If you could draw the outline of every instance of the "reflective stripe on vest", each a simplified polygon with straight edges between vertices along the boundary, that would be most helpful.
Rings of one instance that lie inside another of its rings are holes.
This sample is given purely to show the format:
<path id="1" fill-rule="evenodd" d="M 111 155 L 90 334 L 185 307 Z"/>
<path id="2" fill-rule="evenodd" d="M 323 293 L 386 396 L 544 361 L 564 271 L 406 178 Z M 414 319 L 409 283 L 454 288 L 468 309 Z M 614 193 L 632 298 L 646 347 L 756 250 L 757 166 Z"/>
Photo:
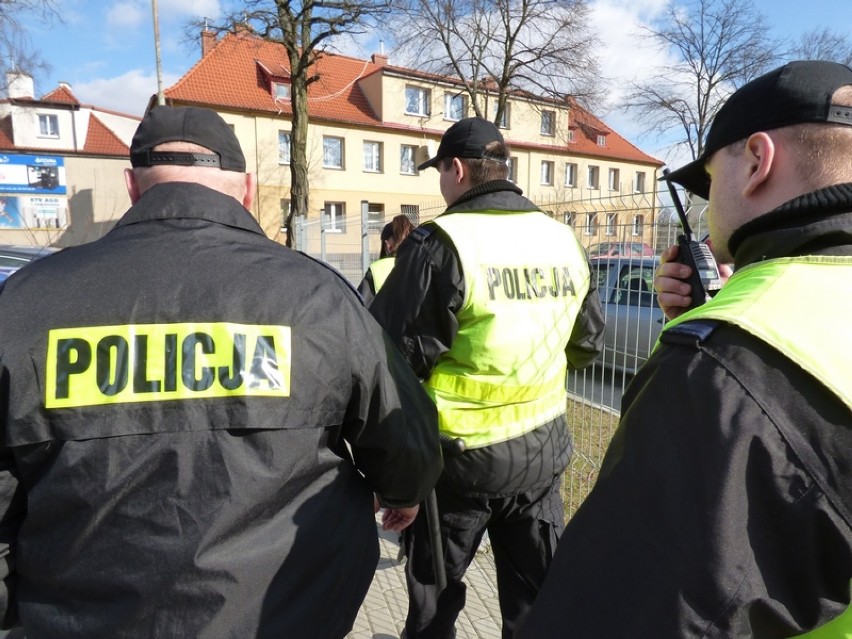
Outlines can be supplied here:
<path id="1" fill-rule="evenodd" d="M 852 408 L 852 332 L 845 327 L 852 313 L 852 257 L 808 256 L 770 260 L 751 265 L 737 271 L 712 300 L 668 323 L 664 330 L 691 319 L 705 318 L 721 320 L 736 325 L 772 346 L 811 374 Z"/>
<path id="2" fill-rule="evenodd" d="M 465 299 L 457 315 L 460 329 L 450 349 L 439 360 L 424 386 L 438 408 L 440 431 L 452 437 L 461 437 L 471 449 L 518 437 L 565 413 L 566 407 L 565 377 L 567 365 L 564 351 L 589 286 L 589 271 L 585 254 L 572 229 L 539 212 L 510 213 L 495 211 L 443 215 L 433 221 L 449 235 L 459 256 L 465 280 Z"/>
<path id="3" fill-rule="evenodd" d="M 372 276 L 374 287 L 374 292 L 377 293 L 384 283 L 395 265 L 395 257 L 385 257 L 375 261 L 369 266 Z"/>

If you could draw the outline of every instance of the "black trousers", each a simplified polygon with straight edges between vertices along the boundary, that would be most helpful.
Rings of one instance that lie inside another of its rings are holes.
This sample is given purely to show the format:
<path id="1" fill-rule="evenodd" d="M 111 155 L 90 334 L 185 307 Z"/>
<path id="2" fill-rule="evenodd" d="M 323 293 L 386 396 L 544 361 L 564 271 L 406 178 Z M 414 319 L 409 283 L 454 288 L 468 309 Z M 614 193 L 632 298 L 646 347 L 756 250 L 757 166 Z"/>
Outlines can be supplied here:
<path id="1" fill-rule="evenodd" d="M 503 639 L 511 638 L 515 629 L 532 604 L 542 583 L 556 549 L 558 539 L 564 528 L 564 511 L 560 491 L 561 478 L 557 476 L 549 487 L 510 496 L 490 498 L 457 494 L 439 486 L 436 490 L 447 579 L 447 587 L 438 595 L 436 585 L 425 510 L 422 506 L 414 523 L 404 532 L 403 539 L 407 553 L 406 577 L 409 596 L 409 606 L 405 629 L 405 639 L 452 639 L 455 635 L 455 622 L 465 604 L 466 586 L 462 579 L 475 554 L 484 534 L 487 529 L 495 559 Z"/>

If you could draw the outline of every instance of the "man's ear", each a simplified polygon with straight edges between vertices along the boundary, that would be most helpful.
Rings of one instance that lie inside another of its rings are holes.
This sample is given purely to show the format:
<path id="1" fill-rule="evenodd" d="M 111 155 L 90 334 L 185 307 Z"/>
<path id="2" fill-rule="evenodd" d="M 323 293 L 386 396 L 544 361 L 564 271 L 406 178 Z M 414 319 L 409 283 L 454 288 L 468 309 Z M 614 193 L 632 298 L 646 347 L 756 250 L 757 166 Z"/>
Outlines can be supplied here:
<path id="1" fill-rule="evenodd" d="M 760 188 L 765 186 L 771 175 L 774 167 L 776 156 L 776 147 L 771 137 L 765 132 L 759 132 L 751 135 L 747 140 L 744 151 L 748 164 L 749 173 L 743 192 L 744 196 L 751 196 Z"/>
<path id="2" fill-rule="evenodd" d="M 132 204 L 136 203 L 141 195 L 135 175 L 132 169 L 125 169 L 124 172 L 126 187 Z"/>
<path id="3" fill-rule="evenodd" d="M 461 184 L 465 178 L 466 174 L 466 167 L 462 161 L 458 158 L 453 158 L 452 165 L 455 172 L 455 184 Z"/>

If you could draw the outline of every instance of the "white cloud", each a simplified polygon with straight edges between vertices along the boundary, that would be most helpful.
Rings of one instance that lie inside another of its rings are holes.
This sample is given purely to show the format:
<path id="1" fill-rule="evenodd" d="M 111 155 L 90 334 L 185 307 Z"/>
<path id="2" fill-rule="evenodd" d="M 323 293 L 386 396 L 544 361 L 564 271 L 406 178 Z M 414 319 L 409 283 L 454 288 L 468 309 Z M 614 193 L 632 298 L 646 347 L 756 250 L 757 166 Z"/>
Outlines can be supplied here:
<path id="1" fill-rule="evenodd" d="M 143 115 L 151 97 L 157 93 L 157 82 L 156 75 L 135 69 L 113 78 L 99 78 L 88 82 L 76 84 L 72 87 L 73 92 L 82 103 L 95 105 L 101 108 L 139 116 Z M 163 78 L 163 87 L 167 88 L 173 84 L 180 78 L 176 75 L 166 74 Z"/>
<path id="2" fill-rule="evenodd" d="M 219 0 L 159 0 L 158 7 L 161 20 L 174 20 L 178 18 L 182 20 L 188 17 L 192 17 L 216 19 L 220 17 L 222 13 L 221 5 Z"/>
<path id="3" fill-rule="evenodd" d="M 137 0 L 115 2 L 106 12 L 106 17 L 107 25 L 111 28 L 137 28 L 146 20 L 150 19 L 151 14 L 150 10 L 146 13 L 144 5 Z"/>

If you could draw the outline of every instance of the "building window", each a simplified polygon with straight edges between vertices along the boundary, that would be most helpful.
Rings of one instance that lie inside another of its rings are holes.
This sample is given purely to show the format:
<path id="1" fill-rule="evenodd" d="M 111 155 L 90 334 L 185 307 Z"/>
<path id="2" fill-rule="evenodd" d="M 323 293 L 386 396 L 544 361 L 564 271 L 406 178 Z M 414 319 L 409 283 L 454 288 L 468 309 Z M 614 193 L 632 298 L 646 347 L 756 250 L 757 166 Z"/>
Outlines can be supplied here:
<path id="1" fill-rule="evenodd" d="M 574 227 L 576 223 L 576 212 L 572 211 L 564 211 L 563 214 L 563 222 L 569 226 Z"/>
<path id="2" fill-rule="evenodd" d="M 644 225 L 644 215 L 638 214 L 633 217 L 632 228 L 632 235 L 637 236 L 641 235 Z"/>
<path id="3" fill-rule="evenodd" d="M 343 138 L 328 136 L 323 136 L 323 168 L 344 169 L 344 147 Z"/>
<path id="4" fill-rule="evenodd" d="M 566 139 L 567 143 L 573 143 L 575 140 L 574 130 L 573 129 L 569 129 L 567 133 Z"/>
<path id="5" fill-rule="evenodd" d="M 400 213 L 406 216 L 413 225 L 416 226 L 420 223 L 419 209 L 419 205 L 411 205 L 403 204 L 400 208 Z"/>
<path id="6" fill-rule="evenodd" d="M 345 202 L 333 202 L 325 201 L 324 208 L 325 218 L 323 224 L 323 229 L 327 231 L 338 232 L 343 232 L 346 230 L 345 209 Z"/>
<path id="7" fill-rule="evenodd" d="M 605 235 L 612 236 L 616 234 L 618 219 L 618 213 L 607 213 L 606 218 Z"/>
<path id="8" fill-rule="evenodd" d="M 431 102 L 431 92 L 427 89 L 409 86 L 405 90 L 405 97 L 406 101 L 405 108 L 405 112 L 409 114 L 423 116 L 429 116 L 431 112 L 430 104 Z"/>
<path id="9" fill-rule="evenodd" d="M 444 118 L 450 120 L 458 121 L 465 117 L 467 113 L 467 100 L 465 95 L 459 94 L 454 94 L 446 93 L 444 103 Z"/>
<path id="10" fill-rule="evenodd" d="M 565 187 L 575 188 L 577 185 L 577 170 L 578 168 L 576 163 L 566 163 L 565 168 Z"/>
<path id="11" fill-rule="evenodd" d="M 555 111 L 541 111 L 541 134 L 547 136 L 555 136 Z"/>
<path id="12" fill-rule="evenodd" d="M 494 102 L 492 109 L 492 119 L 499 128 L 508 129 L 510 125 L 510 103 L 506 102 L 504 109 L 499 120 L 496 119 L 498 103 Z"/>
<path id="13" fill-rule="evenodd" d="M 517 181 L 517 157 L 513 156 L 510 156 L 507 161 L 508 167 L 508 172 L 507 179 L 515 184 Z"/>
<path id="14" fill-rule="evenodd" d="M 58 115 L 38 114 L 39 128 L 39 135 L 42 137 L 59 137 L 58 122 Z"/>
<path id="15" fill-rule="evenodd" d="M 290 88 L 290 84 L 284 82 L 272 81 L 272 87 L 273 97 L 276 99 L 289 99 L 291 95 Z"/>
<path id="16" fill-rule="evenodd" d="M 646 176 L 645 172 L 636 172 L 636 176 L 635 180 L 634 191 L 636 193 L 645 193 L 645 182 Z"/>
<path id="17" fill-rule="evenodd" d="M 382 172 L 382 143 L 378 142 L 364 142 L 363 147 L 363 153 L 364 171 L 373 172 Z"/>
<path id="18" fill-rule="evenodd" d="M 416 157 L 417 147 L 412 145 L 401 145 L 400 150 L 400 172 L 409 175 L 416 175 Z"/>
<path id="19" fill-rule="evenodd" d="M 291 135 L 289 131 L 279 131 L 278 136 L 278 158 L 279 164 L 290 164 L 291 160 Z"/>
<path id="20" fill-rule="evenodd" d="M 375 231 L 381 231 L 384 225 L 385 215 L 385 207 L 383 203 L 378 203 L 368 202 L 368 222 L 369 228 Z"/>
<path id="21" fill-rule="evenodd" d="M 598 135 L 597 138 L 597 142 L 598 146 L 602 146 L 602 147 L 606 145 L 606 136 L 604 135 Z"/>
<path id="22" fill-rule="evenodd" d="M 554 161 L 541 161 L 541 185 L 553 185 L 554 165 Z"/>
<path id="23" fill-rule="evenodd" d="M 590 165 L 588 168 L 588 179 L 587 184 L 589 189 L 599 189 L 599 166 Z"/>
<path id="24" fill-rule="evenodd" d="M 584 231 L 586 235 L 596 235 L 598 231 L 598 222 L 597 213 L 588 213 L 587 215 L 585 228 Z"/>
<path id="25" fill-rule="evenodd" d="M 609 191 L 616 191 L 620 190 L 620 173 L 619 169 L 609 168 Z"/>

